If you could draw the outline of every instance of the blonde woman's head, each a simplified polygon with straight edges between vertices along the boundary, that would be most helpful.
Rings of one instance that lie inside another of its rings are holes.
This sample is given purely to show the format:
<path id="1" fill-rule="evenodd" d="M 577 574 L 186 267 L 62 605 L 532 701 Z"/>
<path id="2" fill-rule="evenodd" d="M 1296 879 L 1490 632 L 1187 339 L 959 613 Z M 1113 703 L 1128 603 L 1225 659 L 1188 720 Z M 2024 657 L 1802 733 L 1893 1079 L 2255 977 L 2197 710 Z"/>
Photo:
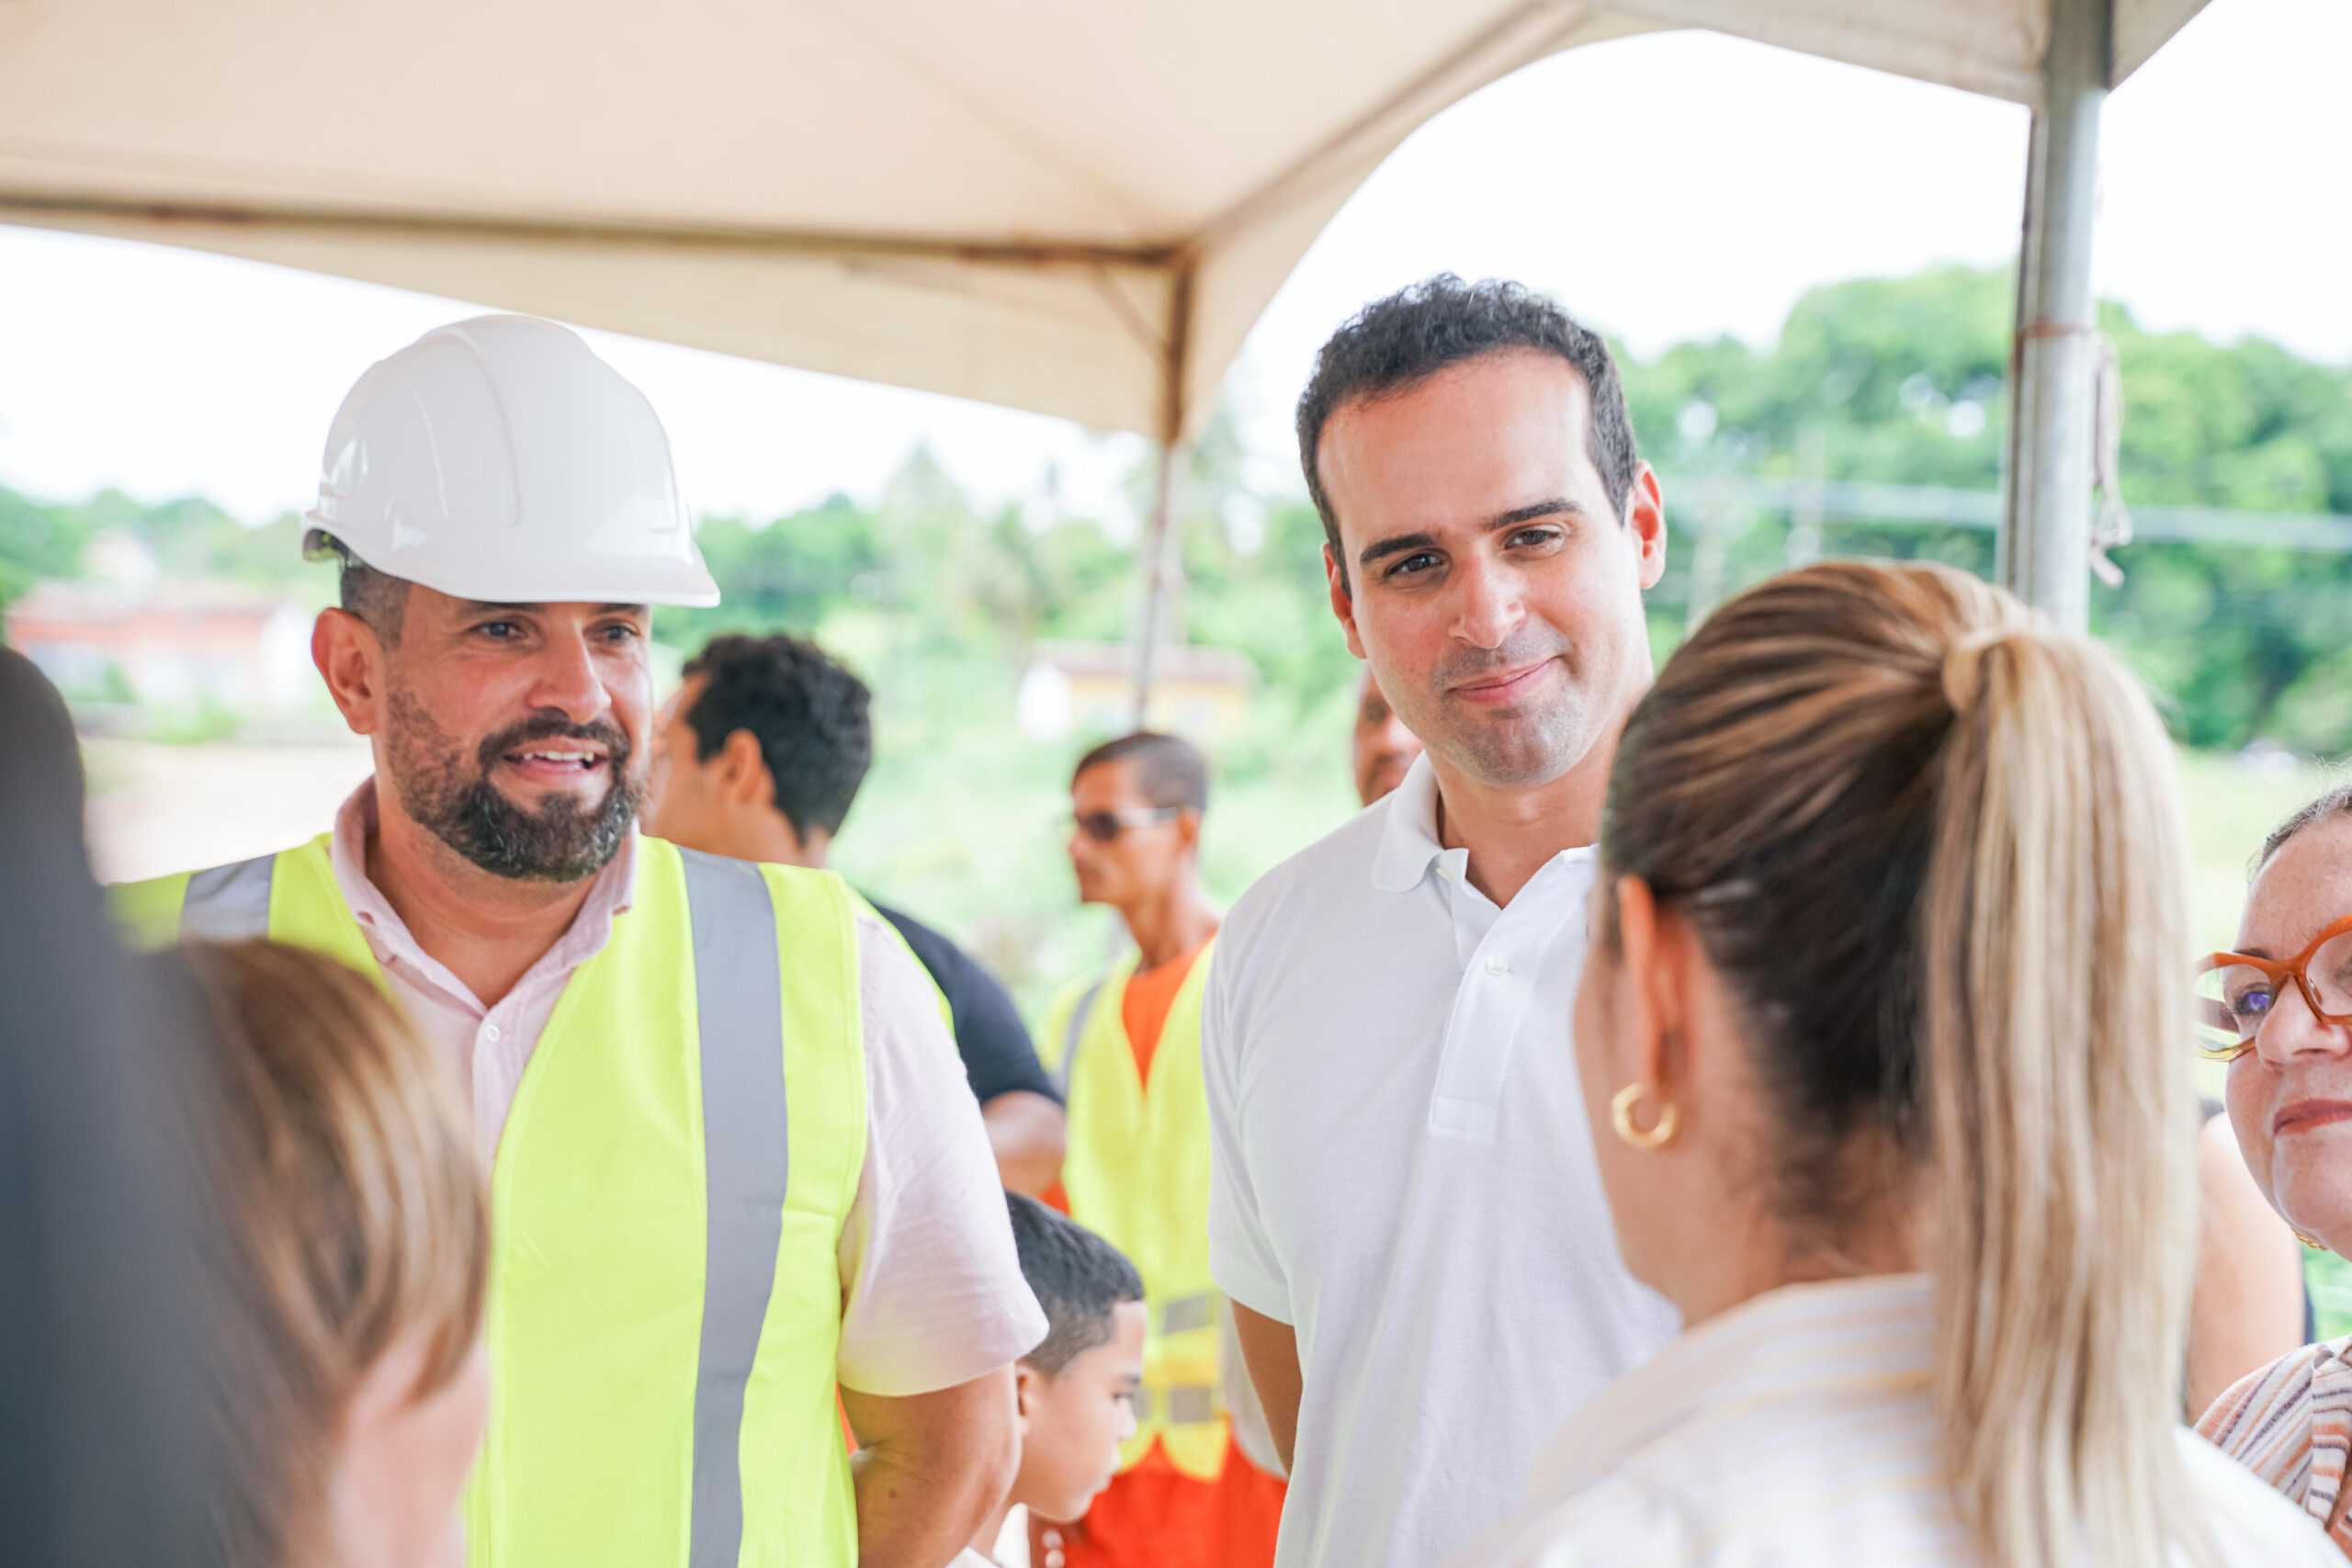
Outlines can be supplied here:
<path id="1" fill-rule="evenodd" d="M 1628 1265 L 1698 1316 L 1793 1280 L 1926 1269 L 1937 1280 L 1938 1390 L 1958 1509 L 1988 1560 L 2020 1568 L 2081 1561 L 2154 1566 L 2165 1540 L 2194 1537 L 2176 1517 L 2176 1412 L 2195 1204 L 2182 876 L 2169 753 L 2148 703 L 2097 646 L 2047 632 L 2011 596 L 1942 567 L 1838 561 L 1777 577 L 1724 605 L 1672 657 L 1628 724 L 1612 772 L 1576 1037 L 1598 1153 Z"/>
<path id="2" fill-rule="evenodd" d="M 338 963 L 298 947 L 254 942 L 178 949 L 209 1047 L 206 1135 L 219 1213 L 216 1304 L 227 1349 L 220 1371 L 233 1503 L 220 1522 L 223 1560 L 261 1568 L 441 1568 L 462 1558 L 455 1504 L 486 1419 L 487 1377 L 478 1340 L 487 1278 L 487 1224 L 482 1185 L 463 1106 L 447 1078 L 374 985 Z"/>

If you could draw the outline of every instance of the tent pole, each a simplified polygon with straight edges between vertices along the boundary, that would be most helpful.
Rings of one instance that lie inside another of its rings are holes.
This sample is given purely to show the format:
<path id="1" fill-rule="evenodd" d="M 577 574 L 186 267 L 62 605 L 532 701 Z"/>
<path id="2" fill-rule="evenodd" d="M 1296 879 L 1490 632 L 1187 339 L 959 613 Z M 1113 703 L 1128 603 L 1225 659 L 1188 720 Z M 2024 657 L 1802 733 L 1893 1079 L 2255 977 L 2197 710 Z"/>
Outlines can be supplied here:
<path id="1" fill-rule="evenodd" d="M 1198 258 L 1184 252 L 1171 265 L 1169 275 L 1168 316 L 1161 345 L 1161 420 L 1153 503 L 1140 547 L 1145 572 L 1144 599 L 1137 625 L 1133 684 L 1135 728 L 1145 728 L 1156 676 L 1159 644 L 1168 637 L 1169 604 L 1181 564 L 1175 551 L 1172 520 L 1186 415 L 1184 378 L 1189 363 L 1189 337 Z"/>
<path id="2" fill-rule="evenodd" d="M 2005 513 L 1997 546 L 1998 579 L 2065 631 L 2080 633 L 2087 625 L 2097 348 L 2090 264 L 2096 202 L 2100 117 L 2110 74 L 2112 0 L 2049 0 L 2042 106 L 2032 120 L 2011 365 L 2011 413 L 2004 474 Z"/>
<path id="3" fill-rule="evenodd" d="M 1168 634 L 1165 624 L 1171 586 L 1171 521 L 1177 444 L 1164 439 L 1159 446 L 1153 508 L 1145 530 L 1142 551 L 1146 568 L 1145 594 L 1137 630 L 1134 682 L 1134 728 L 1148 728 L 1148 712 L 1157 672 L 1159 646 Z"/>

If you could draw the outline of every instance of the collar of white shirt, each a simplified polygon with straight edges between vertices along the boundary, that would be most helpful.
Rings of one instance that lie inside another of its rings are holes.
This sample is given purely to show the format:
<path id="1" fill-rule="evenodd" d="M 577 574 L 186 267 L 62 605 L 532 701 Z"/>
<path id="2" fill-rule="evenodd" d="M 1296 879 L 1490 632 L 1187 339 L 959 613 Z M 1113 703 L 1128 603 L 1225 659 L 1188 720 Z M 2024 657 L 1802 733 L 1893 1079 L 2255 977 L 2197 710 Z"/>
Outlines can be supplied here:
<path id="1" fill-rule="evenodd" d="M 1412 762 L 1405 778 L 1383 804 L 1386 811 L 1372 872 L 1373 886 L 1381 892 L 1404 893 L 1418 887 L 1434 866 L 1441 879 L 1456 886 L 1467 886 L 1467 847 L 1446 848 L 1438 838 L 1439 787 L 1433 769 L 1425 751 Z M 1585 845 L 1563 850 L 1555 860 L 1575 863 L 1594 857 L 1595 847 Z"/>
<path id="2" fill-rule="evenodd" d="M 1446 850 L 1439 840 L 1437 830 L 1438 784 L 1426 752 L 1414 760 L 1404 779 L 1387 799 L 1382 837 L 1374 859 L 1372 877 L 1374 887 L 1386 892 L 1408 892 L 1422 881 L 1433 863 L 1458 878 L 1466 867 L 1467 849 Z"/>
<path id="3" fill-rule="evenodd" d="M 1530 1473 L 1529 1499 L 1560 1499 L 1581 1492 L 1615 1469 L 1622 1461 L 1703 1409 L 1786 1398 L 1828 1388 L 1864 1383 L 1927 1390 L 1933 1367 L 1933 1280 L 1928 1274 L 1905 1274 L 1785 1286 L 1752 1299 L 1687 1331 L 1650 1362 L 1614 1383 L 1581 1410 L 1544 1450 Z"/>

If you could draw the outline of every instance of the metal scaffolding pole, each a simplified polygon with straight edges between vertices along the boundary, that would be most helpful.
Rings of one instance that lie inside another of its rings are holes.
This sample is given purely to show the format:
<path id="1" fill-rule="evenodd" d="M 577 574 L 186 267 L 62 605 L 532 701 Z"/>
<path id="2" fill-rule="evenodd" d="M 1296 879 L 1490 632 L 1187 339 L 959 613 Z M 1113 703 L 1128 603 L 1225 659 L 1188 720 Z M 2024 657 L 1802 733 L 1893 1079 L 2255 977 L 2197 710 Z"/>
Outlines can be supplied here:
<path id="1" fill-rule="evenodd" d="M 2032 122 L 2011 370 L 2012 401 L 2004 482 L 2005 507 L 1997 553 L 1999 580 L 2067 631 L 2081 632 L 2087 623 L 2098 339 L 2090 266 L 2097 190 L 2099 122 L 2111 72 L 2112 0 L 2049 0 L 2047 41 L 2042 66 L 2043 101 Z"/>

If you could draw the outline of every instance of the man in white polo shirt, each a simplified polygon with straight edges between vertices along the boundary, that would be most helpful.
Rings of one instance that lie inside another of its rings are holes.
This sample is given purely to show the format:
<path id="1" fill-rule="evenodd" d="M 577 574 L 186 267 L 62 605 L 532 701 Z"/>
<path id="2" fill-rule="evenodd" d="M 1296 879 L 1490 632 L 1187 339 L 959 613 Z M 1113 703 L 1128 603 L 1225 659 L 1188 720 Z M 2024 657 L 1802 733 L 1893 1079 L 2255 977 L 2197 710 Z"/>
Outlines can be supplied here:
<path id="1" fill-rule="evenodd" d="M 1641 592 L 1662 574 L 1666 534 L 1656 476 L 1638 459 L 1615 369 L 1600 339 L 1519 286 L 1438 276 L 1368 307 L 1325 344 L 1298 410 L 1302 466 L 1325 525 L 1332 604 L 1349 642 L 1426 751 L 1393 794 L 1258 882 L 1231 911 L 1210 978 L 1203 1047 L 1216 1145 L 1210 1240 L 1214 1278 L 1233 1302 L 1248 1363 L 1292 1475 L 1276 1568 L 1430 1568 L 1514 1504 L 1536 1449 L 1576 1408 L 1675 1335 L 1672 1309 L 1623 1271 L 1595 1170 L 1568 1036 L 1600 813 L 1617 734 L 1652 676 Z"/>

